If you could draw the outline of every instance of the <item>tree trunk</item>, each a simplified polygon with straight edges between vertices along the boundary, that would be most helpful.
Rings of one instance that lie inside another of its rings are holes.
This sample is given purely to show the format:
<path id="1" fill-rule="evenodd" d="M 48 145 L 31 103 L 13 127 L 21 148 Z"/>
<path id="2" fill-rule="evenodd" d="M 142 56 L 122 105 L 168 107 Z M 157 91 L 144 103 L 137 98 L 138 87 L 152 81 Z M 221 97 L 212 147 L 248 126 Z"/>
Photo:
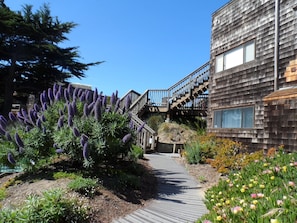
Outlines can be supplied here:
<path id="1" fill-rule="evenodd" d="M 13 80 L 15 75 L 16 63 L 16 58 L 14 55 L 11 61 L 11 64 L 8 75 L 4 78 L 5 84 L 4 98 L 3 115 L 6 117 L 11 110 L 11 109 L 13 101 L 13 97 L 14 89 Z"/>

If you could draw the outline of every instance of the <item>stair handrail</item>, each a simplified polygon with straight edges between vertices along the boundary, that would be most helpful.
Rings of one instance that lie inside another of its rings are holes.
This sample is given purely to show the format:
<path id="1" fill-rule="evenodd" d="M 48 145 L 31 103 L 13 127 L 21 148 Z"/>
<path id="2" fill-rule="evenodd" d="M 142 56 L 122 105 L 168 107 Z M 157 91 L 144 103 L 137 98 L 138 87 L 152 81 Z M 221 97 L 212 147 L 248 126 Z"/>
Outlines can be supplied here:
<path id="1" fill-rule="evenodd" d="M 174 98 L 190 90 L 196 84 L 202 83 L 204 79 L 208 79 L 209 75 L 209 65 L 210 65 L 209 61 L 208 61 L 197 69 L 192 72 L 188 75 L 167 89 L 153 90 L 147 90 L 132 103 L 129 110 L 133 112 L 134 114 L 138 114 L 139 111 L 144 108 L 145 105 L 162 106 L 166 106 L 166 104 L 170 103 Z M 161 91 L 165 92 L 163 97 L 159 97 L 158 100 L 160 101 L 156 101 L 150 96 L 159 91 L 160 92 Z"/>
<path id="2" fill-rule="evenodd" d="M 195 82 L 197 82 L 196 84 L 200 83 L 206 78 L 205 75 L 208 79 L 209 73 L 209 61 L 208 61 L 197 69 L 195 70 L 185 77 L 169 88 L 168 89 L 169 92 L 172 97 L 173 98 L 190 90 L 195 84 Z"/>

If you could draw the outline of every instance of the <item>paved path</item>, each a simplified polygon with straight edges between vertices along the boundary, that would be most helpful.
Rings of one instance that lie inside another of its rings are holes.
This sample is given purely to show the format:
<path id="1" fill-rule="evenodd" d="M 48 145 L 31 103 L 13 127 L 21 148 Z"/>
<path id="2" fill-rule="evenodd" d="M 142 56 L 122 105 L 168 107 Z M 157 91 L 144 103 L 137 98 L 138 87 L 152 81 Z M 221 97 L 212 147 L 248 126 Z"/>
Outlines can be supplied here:
<path id="1" fill-rule="evenodd" d="M 119 219 L 113 221 L 113 223 L 186 223 L 193 222 L 207 212 L 207 210 L 202 200 L 202 196 L 200 191 L 198 182 L 188 174 L 184 167 L 180 165 L 168 155 L 156 154 L 147 154 L 145 155 L 149 160 L 150 164 L 153 168 L 155 174 L 158 178 L 158 193 L 157 198 L 152 201 L 149 205 L 144 208 L 137 210 L 131 214 Z"/>

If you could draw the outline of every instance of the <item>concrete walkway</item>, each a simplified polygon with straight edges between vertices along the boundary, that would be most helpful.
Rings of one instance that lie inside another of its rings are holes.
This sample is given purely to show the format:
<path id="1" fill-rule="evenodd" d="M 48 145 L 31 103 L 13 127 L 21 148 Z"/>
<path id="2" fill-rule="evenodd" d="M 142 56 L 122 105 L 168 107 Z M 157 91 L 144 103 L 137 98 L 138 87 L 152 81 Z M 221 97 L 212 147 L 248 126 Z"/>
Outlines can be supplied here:
<path id="1" fill-rule="evenodd" d="M 145 157 L 149 160 L 150 164 L 154 170 L 154 172 L 158 179 L 158 195 L 149 205 L 144 208 L 137 210 L 131 214 L 119 219 L 113 221 L 113 223 L 185 223 L 194 222 L 204 214 L 208 212 L 202 200 L 202 195 L 200 191 L 198 182 L 188 174 L 184 167 L 177 163 L 174 159 L 167 155 L 161 154 L 146 154 Z"/>

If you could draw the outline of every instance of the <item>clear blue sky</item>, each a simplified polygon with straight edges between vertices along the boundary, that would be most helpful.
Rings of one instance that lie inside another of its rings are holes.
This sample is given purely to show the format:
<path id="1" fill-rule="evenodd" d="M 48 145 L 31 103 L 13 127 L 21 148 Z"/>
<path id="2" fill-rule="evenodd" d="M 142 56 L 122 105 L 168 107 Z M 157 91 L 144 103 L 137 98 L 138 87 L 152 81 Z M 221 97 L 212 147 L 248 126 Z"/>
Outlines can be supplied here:
<path id="1" fill-rule="evenodd" d="M 37 10 L 43 3 L 48 3 L 50 7 L 52 16 L 57 16 L 61 22 L 73 22 L 79 25 L 68 35 L 69 41 L 64 43 L 68 46 L 78 46 L 82 62 L 106 61 L 100 65 L 90 68 L 86 73 L 86 78 L 80 79 L 72 79 L 71 82 L 87 84 L 108 95 L 118 89 L 120 97 L 132 89 L 142 94 L 146 89 L 167 89 L 210 59 L 211 14 L 230 0 L 213 0 L 209 1 L 201 0 L 89 0 L 82 1 L 64 0 L 47 1 L 39 0 L 5 0 L 6 5 L 15 11 L 21 10 L 25 4 L 33 5 L 33 11 Z"/>

